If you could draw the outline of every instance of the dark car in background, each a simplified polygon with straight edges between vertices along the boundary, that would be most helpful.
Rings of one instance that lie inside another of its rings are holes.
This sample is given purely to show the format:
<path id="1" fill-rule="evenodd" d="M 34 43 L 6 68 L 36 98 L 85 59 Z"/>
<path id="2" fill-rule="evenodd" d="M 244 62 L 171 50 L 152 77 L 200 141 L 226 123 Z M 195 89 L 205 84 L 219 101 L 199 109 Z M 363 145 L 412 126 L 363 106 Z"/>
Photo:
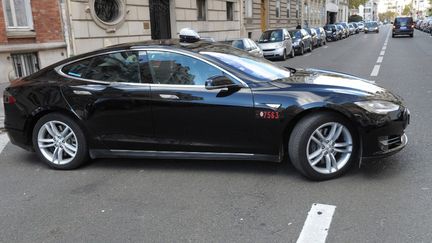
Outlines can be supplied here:
<path id="1" fill-rule="evenodd" d="M 263 57 L 263 52 L 259 46 L 252 40 L 248 38 L 240 38 L 242 39 L 233 40 L 232 42 L 232 46 L 246 51 L 253 55 L 257 57 Z"/>
<path id="2" fill-rule="evenodd" d="M 336 41 L 342 39 L 343 32 L 342 34 L 342 32 L 336 25 L 332 24 L 328 24 L 323 27 L 326 32 L 326 37 L 328 41 L 333 40 L 331 41 Z"/>
<path id="3" fill-rule="evenodd" d="M 366 22 L 365 25 L 364 32 L 367 33 L 372 32 L 379 33 L 379 27 L 377 22 L 373 21 L 369 22 Z"/>
<path id="4" fill-rule="evenodd" d="M 305 51 L 309 51 L 311 52 L 313 48 L 312 43 L 312 39 L 308 32 L 306 30 L 302 29 L 298 29 L 294 30 L 289 30 L 289 32 L 292 38 L 293 47 L 295 51 L 295 53 L 299 55 L 304 55 Z"/>
<path id="5" fill-rule="evenodd" d="M 321 27 L 317 28 L 315 28 L 315 29 L 317 33 L 318 45 L 321 46 L 326 44 L 326 41 L 327 39 L 325 30 Z"/>
<path id="6" fill-rule="evenodd" d="M 392 37 L 394 37 L 398 35 L 408 35 L 411 37 L 415 36 L 414 35 L 414 22 L 412 17 L 396 17 L 393 24 L 392 31 Z"/>
<path id="7" fill-rule="evenodd" d="M 288 30 L 284 28 L 279 28 L 281 29 L 276 29 L 268 30 L 262 33 L 258 41 L 258 46 L 262 49 L 264 57 L 268 59 L 277 59 L 286 60 L 288 56 L 290 57 L 294 57 L 295 53 L 292 45 L 292 41 L 290 36 Z"/>
<path id="8" fill-rule="evenodd" d="M 316 30 L 312 28 L 305 28 L 305 29 L 310 35 L 312 39 L 312 45 L 313 47 L 317 47 L 318 45 L 318 39 Z"/>
<path id="9" fill-rule="evenodd" d="M 310 179 L 317 180 L 331 179 L 342 175 L 364 157 L 379 157 L 391 155 L 401 150 L 408 143 L 404 130 L 409 122 L 409 111 L 399 98 L 385 89 L 359 78 L 334 72 L 312 69 L 305 70 L 281 67 L 261 58 L 254 57 L 246 52 L 221 43 L 197 42 L 183 45 L 177 40 L 158 40 L 117 45 L 63 60 L 26 77 L 11 82 L 4 92 L 5 128 L 12 143 L 36 153 L 42 161 L 52 168 L 65 170 L 77 168 L 90 159 L 103 158 L 126 158 L 221 160 L 251 160 L 281 162 L 288 158 L 297 170 Z"/>

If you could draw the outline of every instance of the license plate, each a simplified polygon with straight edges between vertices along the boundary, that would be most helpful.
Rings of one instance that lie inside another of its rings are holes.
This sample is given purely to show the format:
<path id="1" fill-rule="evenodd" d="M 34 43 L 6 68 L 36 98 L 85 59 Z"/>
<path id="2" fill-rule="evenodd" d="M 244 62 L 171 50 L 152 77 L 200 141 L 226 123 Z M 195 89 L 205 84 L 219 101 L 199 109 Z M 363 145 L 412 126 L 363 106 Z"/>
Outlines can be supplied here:
<path id="1" fill-rule="evenodd" d="M 406 30 L 408 28 L 404 26 L 399 28 L 402 30 Z"/>

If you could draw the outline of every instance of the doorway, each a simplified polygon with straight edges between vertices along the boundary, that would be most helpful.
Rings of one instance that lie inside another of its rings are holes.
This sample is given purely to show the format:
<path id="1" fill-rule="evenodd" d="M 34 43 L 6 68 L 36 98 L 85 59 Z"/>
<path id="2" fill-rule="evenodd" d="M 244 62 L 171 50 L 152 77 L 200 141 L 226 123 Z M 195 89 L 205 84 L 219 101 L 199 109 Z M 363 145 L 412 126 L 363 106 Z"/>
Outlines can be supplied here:
<path id="1" fill-rule="evenodd" d="M 170 4 L 170 0 L 151 0 L 149 1 L 151 28 L 151 33 L 152 39 L 170 39 L 171 37 Z"/>

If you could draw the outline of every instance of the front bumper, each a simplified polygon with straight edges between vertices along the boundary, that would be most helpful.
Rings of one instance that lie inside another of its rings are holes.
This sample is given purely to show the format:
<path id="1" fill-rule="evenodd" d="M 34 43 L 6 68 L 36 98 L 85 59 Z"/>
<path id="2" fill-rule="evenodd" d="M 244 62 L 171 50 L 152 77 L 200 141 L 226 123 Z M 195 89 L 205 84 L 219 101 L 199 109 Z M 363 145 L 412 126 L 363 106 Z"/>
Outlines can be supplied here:
<path id="1" fill-rule="evenodd" d="M 407 29 L 403 30 L 399 29 L 393 29 L 392 32 L 392 34 L 398 35 L 401 34 L 399 35 L 404 35 L 413 34 L 414 30 L 412 29 Z"/>
<path id="2" fill-rule="evenodd" d="M 285 49 L 284 47 L 280 47 L 280 48 L 269 50 L 263 50 L 263 54 L 265 58 L 278 58 L 282 57 Z"/>
<path id="3" fill-rule="evenodd" d="M 400 151 L 407 145 L 408 139 L 404 131 L 410 121 L 410 113 L 408 109 L 404 108 L 403 110 L 395 112 L 394 114 L 388 115 L 382 120 L 387 119 L 387 121 L 383 122 L 374 126 L 370 126 L 363 129 L 362 133 L 362 158 L 375 158 L 386 157 L 394 154 Z"/>

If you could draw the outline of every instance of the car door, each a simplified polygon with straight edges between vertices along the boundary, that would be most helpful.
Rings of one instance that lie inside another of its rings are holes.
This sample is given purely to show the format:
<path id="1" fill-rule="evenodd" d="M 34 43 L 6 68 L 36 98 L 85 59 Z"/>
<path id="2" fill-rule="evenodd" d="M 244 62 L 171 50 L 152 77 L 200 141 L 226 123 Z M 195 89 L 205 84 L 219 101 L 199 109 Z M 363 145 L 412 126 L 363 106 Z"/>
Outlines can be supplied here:
<path id="1" fill-rule="evenodd" d="M 81 118 L 92 135 L 94 140 L 104 145 L 104 149 L 134 150 L 153 149 L 154 142 L 150 102 L 150 86 L 147 82 L 151 81 L 151 76 L 149 70 L 145 53 L 138 55 L 138 51 L 115 51 L 117 52 L 103 54 L 67 65 L 62 70 L 63 74 L 69 78 L 67 85 L 63 86 L 62 90 L 71 107 Z"/>
<path id="2" fill-rule="evenodd" d="M 283 30 L 284 41 L 286 48 L 288 54 L 291 53 L 293 47 L 292 46 L 292 42 L 291 37 L 287 29 L 283 29 Z"/>
<path id="3" fill-rule="evenodd" d="M 206 89 L 204 83 L 211 77 L 224 75 L 231 79 L 235 79 L 207 61 L 191 54 L 162 50 L 147 50 L 149 62 L 153 77 L 153 82 L 151 90 L 154 127 L 155 135 L 158 141 L 158 150 L 163 151 L 215 152 L 235 153 L 240 152 L 250 152 L 253 146 L 254 136 L 254 112 L 252 94 L 250 88 L 243 88 L 236 90 L 229 90 L 225 89 L 211 90 Z"/>

